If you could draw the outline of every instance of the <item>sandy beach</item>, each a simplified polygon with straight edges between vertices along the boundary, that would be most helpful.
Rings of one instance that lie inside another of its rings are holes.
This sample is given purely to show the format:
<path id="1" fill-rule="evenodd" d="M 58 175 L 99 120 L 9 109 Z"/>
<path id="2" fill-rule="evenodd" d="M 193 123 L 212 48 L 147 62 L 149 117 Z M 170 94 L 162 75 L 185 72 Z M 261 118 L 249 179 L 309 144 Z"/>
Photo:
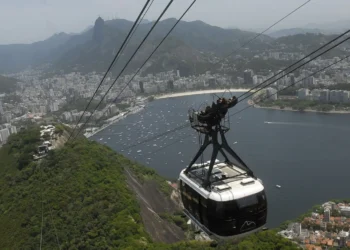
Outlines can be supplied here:
<path id="1" fill-rule="evenodd" d="M 227 89 L 213 89 L 211 90 L 204 90 L 194 91 L 190 91 L 175 93 L 165 94 L 156 96 L 153 98 L 158 99 L 171 98 L 184 96 L 197 95 L 202 94 L 221 93 L 228 92 L 228 91 Z M 229 92 L 245 92 L 249 91 L 249 89 L 230 89 Z"/>

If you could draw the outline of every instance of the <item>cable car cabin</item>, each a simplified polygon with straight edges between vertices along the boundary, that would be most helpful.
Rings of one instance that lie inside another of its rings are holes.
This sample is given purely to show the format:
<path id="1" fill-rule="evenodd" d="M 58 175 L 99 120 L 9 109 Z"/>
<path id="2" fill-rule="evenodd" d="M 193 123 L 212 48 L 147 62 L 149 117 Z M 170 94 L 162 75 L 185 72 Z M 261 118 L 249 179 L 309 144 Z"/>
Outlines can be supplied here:
<path id="1" fill-rule="evenodd" d="M 185 169 L 181 171 L 179 179 L 179 185 L 185 214 L 204 231 L 216 239 L 222 240 L 234 238 L 247 235 L 260 230 L 265 226 L 267 218 L 267 201 L 263 185 L 261 180 L 252 178 L 243 170 L 233 165 L 225 163 L 217 163 L 213 166 L 213 170 L 210 179 L 210 187 L 206 188 L 203 187 L 202 177 L 207 175 L 209 163 L 205 165 L 199 164 L 193 165 L 193 168 L 186 174 Z"/>

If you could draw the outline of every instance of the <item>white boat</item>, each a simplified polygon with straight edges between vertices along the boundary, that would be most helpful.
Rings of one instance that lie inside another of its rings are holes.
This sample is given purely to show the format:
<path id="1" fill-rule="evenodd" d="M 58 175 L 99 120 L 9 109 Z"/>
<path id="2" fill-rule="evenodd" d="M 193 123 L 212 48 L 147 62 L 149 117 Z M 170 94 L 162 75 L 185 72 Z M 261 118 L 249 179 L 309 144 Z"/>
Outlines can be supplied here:
<path id="1" fill-rule="evenodd" d="M 281 188 L 281 186 L 280 185 L 276 185 L 277 188 Z"/>

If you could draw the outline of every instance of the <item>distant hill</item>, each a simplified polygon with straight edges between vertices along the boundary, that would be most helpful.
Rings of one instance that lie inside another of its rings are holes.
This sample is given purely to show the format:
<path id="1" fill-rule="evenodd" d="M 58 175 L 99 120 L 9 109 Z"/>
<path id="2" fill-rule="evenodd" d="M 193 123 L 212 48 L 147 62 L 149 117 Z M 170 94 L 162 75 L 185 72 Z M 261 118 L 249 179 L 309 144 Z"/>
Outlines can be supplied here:
<path id="1" fill-rule="evenodd" d="M 67 73 L 74 71 L 79 71 L 84 73 L 93 71 L 104 72 L 114 57 L 134 22 L 123 19 L 117 19 L 105 21 L 99 17 L 93 26 L 78 34 L 70 34 L 60 33 L 46 40 L 32 44 L 0 45 L 0 72 L 13 71 L 18 71 L 30 66 L 34 67 L 45 64 L 50 65 L 49 72 L 62 70 Z M 210 25 L 200 21 L 181 21 L 140 73 L 144 74 L 170 70 L 180 70 L 183 76 L 199 73 L 209 69 L 214 72 L 219 65 L 213 67 L 213 63 L 242 45 L 246 41 L 256 36 L 257 33 L 235 29 L 226 29 Z M 282 50 L 288 52 L 298 51 L 304 53 L 309 51 L 334 37 L 329 35 L 322 34 L 323 29 L 311 28 L 297 28 L 272 32 L 271 36 L 263 35 L 232 56 L 238 55 L 244 58 L 250 58 L 259 53 L 270 50 L 282 43 L 288 46 Z M 139 68 L 155 47 L 176 21 L 175 17 L 160 21 L 126 69 L 125 73 L 133 72 Z M 154 21 L 141 23 L 120 59 L 111 72 L 116 75 L 121 69 L 154 23 Z M 336 53 L 330 52 L 329 56 L 338 55 L 341 49 L 335 49 Z M 304 46 L 301 50 L 299 45 Z"/>
<path id="2" fill-rule="evenodd" d="M 301 34 L 305 34 L 309 33 L 318 34 L 320 33 L 326 35 L 338 34 L 344 32 L 349 29 L 350 25 L 350 20 L 342 20 L 333 22 L 317 24 L 315 23 L 310 23 L 302 27 L 293 28 L 287 29 L 283 29 L 275 31 L 269 32 L 268 35 L 274 38 L 278 38 L 280 37 L 294 35 Z"/>
<path id="3" fill-rule="evenodd" d="M 319 29 L 314 29 L 296 28 L 292 28 L 290 29 L 286 29 L 270 32 L 268 35 L 274 38 L 277 38 L 285 36 L 290 36 L 300 34 L 305 34 L 310 33 L 314 34 L 323 33 L 323 31 Z"/>
<path id="4" fill-rule="evenodd" d="M 12 92 L 14 91 L 16 87 L 17 79 L 7 77 L 3 76 L 0 75 L 0 93 L 7 93 Z"/>
<path id="5" fill-rule="evenodd" d="M 254 36 L 255 33 L 243 31 L 236 29 L 225 29 L 218 27 L 212 26 L 200 21 L 187 22 L 181 21 L 173 31 L 169 37 L 159 49 L 152 59 L 145 71 L 151 73 L 155 73 L 161 71 L 175 69 L 180 69 L 184 76 L 191 74 L 203 68 L 208 68 L 210 59 L 216 56 L 219 57 L 236 48 L 244 41 Z M 98 43 L 92 39 L 69 50 L 58 59 L 55 64 L 55 68 L 63 68 L 67 71 L 74 70 L 85 71 L 87 72 L 93 70 L 100 71 L 104 71 L 111 61 L 113 57 L 132 25 L 132 22 L 122 19 L 109 20 L 105 22 L 102 41 Z M 139 67 L 152 51 L 156 45 L 168 31 L 176 21 L 173 17 L 162 21 L 158 24 L 135 57 L 125 72 L 129 72 Z M 138 29 L 121 59 L 124 62 L 128 59 L 151 27 L 154 22 L 141 24 Z M 263 36 L 249 46 L 263 44 L 267 41 L 271 41 L 271 37 Z M 114 72 L 118 72 L 121 68 L 121 64 L 115 67 Z"/>
<path id="6" fill-rule="evenodd" d="M 107 20 L 101 27 L 101 40 L 98 42 L 92 38 L 97 24 L 91 28 L 87 28 L 81 34 L 70 34 L 60 33 L 44 41 L 32 44 L 4 45 L 0 46 L 0 72 L 13 71 L 18 71 L 30 66 L 37 66 L 45 63 L 49 63 L 53 64 L 53 69 L 89 71 L 93 70 L 98 71 L 103 71 L 108 66 L 120 45 L 131 27 L 133 22 L 123 19 Z M 181 21 L 171 34 L 171 41 L 166 41 L 162 47 L 166 54 L 158 55 L 163 61 L 167 58 L 171 57 L 171 62 L 167 63 L 172 65 L 179 64 L 184 60 L 190 65 L 197 63 L 208 62 L 208 56 L 220 56 L 237 47 L 244 41 L 254 36 L 256 33 L 244 31 L 237 29 L 225 29 L 218 27 L 209 25 L 201 21 L 197 21 L 189 22 Z M 173 17 L 162 21 L 158 24 L 130 66 L 128 70 L 132 70 L 140 66 L 141 63 L 176 21 Z M 145 21 L 139 25 L 138 29 L 124 54 L 122 61 L 125 62 L 146 34 L 154 22 Z M 183 58 L 180 56 L 173 57 L 173 55 L 180 51 L 187 51 L 181 55 L 194 55 L 193 58 Z M 263 36 L 255 42 L 255 45 L 272 40 L 267 36 Z M 193 67 L 188 71 L 193 72 Z"/>
<path id="7" fill-rule="evenodd" d="M 15 72 L 23 69 L 29 66 L 34 65 L 45 63 L 47 58 L 52 52 L 56 48 L 61 45 L 67 42 L 71 35 L 62 32 L 54 35 L 47 39 L 43 41 L 37 42 L 30 44 L 18 44 L 4 45 L 0 45 L 0 73 L 9 72 Z"/>
<path id="8" fill-rule="evenodd" d="M 338 35 L 330 35 L 316 34 L 308 33 L 306 34 L 298 34 L 291 36 L 287 36 L 281 37 L 275 40 L 276 43 L 283 44 L 287 46 L 289 50 L 293 51 L 297 51 L 298 47 L 301 46 L 303 47 L 303 53 L 309 53 L 317 49 L 329 41 L 335 38 Z M 350 47 L 350 42 L 346 40 L 346 42 L 323 55 L 324 58 L 332 58 L 336 56 L 341 56 L 345 53 L 343 49 Z"/>
<path id="9" fill-rule="evenodd" d="M 274 38 L 278 38 L 280 37 L 294 35 L 311 33 L 315 34 L 319 34 L 320 33 L 325 35 L 329 35 L 336 34 L 344 32 L 349 29 L 350 25 L 350 20 L 340 20 L 333 22 L 315 24 L 317 23 L 310 23 L 302 27 L 299 27 L 287 29 L 283 29 L 269 32 L 268 35 Z"/>
<path id="10" fill-rule="evenodd" d="M 318 24 L 312 23 L 305 25 L 304 28 L 313 29 L 319 29 L 323 31 L 322 33 L 329 34 L 335 34 L 344 32 L 349 29 L 350 25 L 350 20 L 340 20 L 332 22 Z"/>
<path id="11" fill-rule="evenodd" d="M 145 24 L 150 22 L 152 22 L 146 19 L 143 19 L 141 22 L 141 24 Z"/>

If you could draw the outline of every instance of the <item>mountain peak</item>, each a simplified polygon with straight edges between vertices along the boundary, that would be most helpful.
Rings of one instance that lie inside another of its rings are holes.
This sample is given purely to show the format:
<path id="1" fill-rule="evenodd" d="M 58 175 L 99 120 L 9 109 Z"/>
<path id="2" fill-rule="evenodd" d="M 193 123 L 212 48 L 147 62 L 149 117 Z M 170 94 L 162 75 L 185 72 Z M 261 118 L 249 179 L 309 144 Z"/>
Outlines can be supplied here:
<path id="1" fill-rule="evenodd" d="M 98 17 L 95 21 L 95 26 L 99 24 L 104 24 L 104 20 L 100 17 Z"/>
<path id="2" fill-rule="evenodd" d="M 98 17 L 95 22 L 93 33 L 93 40 L 97 42 L 102 42 L 104 37 L 103 30 L 104 32 L 104 20 L 100 17 Z"/>

